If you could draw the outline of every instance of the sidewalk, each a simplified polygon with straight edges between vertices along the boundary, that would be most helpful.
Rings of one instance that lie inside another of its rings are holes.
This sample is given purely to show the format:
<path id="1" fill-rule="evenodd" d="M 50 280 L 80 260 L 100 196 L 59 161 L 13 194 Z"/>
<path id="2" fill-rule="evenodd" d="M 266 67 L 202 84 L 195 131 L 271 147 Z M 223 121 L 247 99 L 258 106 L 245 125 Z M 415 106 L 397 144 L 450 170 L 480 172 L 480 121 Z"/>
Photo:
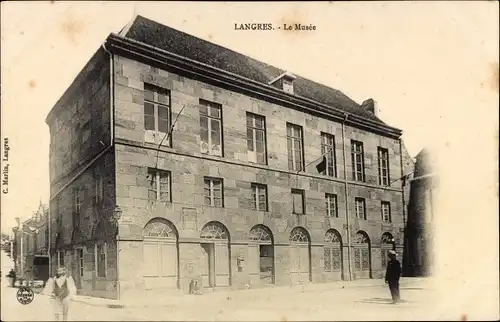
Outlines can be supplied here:
<path id="1" fill-rule="evenodd" d="M 217 291 L 213 291 L 210 289 L 205 289 L 203 294 L 199 295 L 191 295 L 179 293 L 174 295 L 165 293 L 161 291 L 148 291 L 138 297 L 126 300 L 116 300 L 85 296 L 75 296 L 74 301 L 81 302 L 88 305 L 115 308 L 161 307 L 176 306 L 196 301 L 203 297 L 204 301 L 208 300 L 217 301 L 228 299 L 229 300 L 250 300 L 259 298 L 262 294 L 271 295 L 277 295 L 289 292 L 318 292 L 335 289 L 371 287 L 380 287 L 385 286 L 384 279 L 364 279 L 366 280 L 344 281 L 340 281 L 328 283 L 312 283 L 303 285 L 285 286 L 279 286 L 241 290 L 232 290 L 228 289 Z M 415 287 L 427 289 L 432 288 L 432 278 L 404 278 L 400 280 L 400 288 L 411 287 Z"/>

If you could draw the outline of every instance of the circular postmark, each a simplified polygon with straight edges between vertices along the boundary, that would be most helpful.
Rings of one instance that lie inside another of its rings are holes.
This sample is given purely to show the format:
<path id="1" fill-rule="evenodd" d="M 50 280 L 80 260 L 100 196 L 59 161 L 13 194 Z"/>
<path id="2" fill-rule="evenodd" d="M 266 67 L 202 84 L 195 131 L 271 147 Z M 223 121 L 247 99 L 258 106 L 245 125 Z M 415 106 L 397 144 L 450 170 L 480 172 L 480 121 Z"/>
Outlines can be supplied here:
<path id="1" fill-rule="evenodd" d="M 34 293 L 32 289 L 30 289 L 32 288 L 21 286 L 17 292 L 16 297 L 19 302 L 20 303 L 24 305 L 30 304 L 33 301 L 34 297 Z"/>

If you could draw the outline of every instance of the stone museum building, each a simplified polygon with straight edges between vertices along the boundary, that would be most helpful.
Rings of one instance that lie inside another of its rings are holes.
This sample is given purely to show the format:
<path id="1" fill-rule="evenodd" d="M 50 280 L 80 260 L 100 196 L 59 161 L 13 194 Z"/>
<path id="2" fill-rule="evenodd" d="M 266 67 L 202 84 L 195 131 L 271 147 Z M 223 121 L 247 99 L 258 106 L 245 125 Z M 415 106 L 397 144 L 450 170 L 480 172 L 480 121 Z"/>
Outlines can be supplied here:
<path id="1" fill-rule="evenodd" d="M 394 248 L 401 254 L 403 246 L 404 208 L 401 131 L 386 124 L 377 117 L 375 102 L 369 98 L 360 105 L 339 91 L 142 17 L 138 16 L 118 34 L 111 34 L 78 75 L 47 116 L 51 136 L 50 153 L 50 243 L 52 267 L 66 266 L 74 277 L 80 294 L 119 299 L 151 290 L 162 292 L 187 292 L 195 280 L 202 289 L 234 288 L 238 289 L 383 277 L 388 251 Z"/>

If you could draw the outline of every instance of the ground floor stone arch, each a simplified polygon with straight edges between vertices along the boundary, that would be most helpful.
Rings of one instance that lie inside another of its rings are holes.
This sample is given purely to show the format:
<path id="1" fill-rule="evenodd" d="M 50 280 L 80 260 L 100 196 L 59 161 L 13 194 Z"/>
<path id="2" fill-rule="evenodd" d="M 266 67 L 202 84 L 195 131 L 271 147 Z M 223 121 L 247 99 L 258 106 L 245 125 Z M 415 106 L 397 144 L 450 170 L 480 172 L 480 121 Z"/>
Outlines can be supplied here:
<path id="1" fill-rule="evenodd" d="M 362 279 L 371 278 L 371 245 L 369 237 L 366 232 L 362 231 L 358 231 L 355 236 L 353 245 L 354 271 L 354 277 L 357 279 Z"/>
<path id="2" fill-rule="evenodd" d="M 340 233 L 334 229 L 330 229 L 325 233 L 324 244 L 324 270 L 327 275 L 327 279 L 339 280 L 342 279 L 343 267 L 342 245 L 342 241 Z"/>
<path id="3" fill-rule="evenodd" d="M 221 222 L 213 221 L 206 224 L 202 229 L 200 235 L 200 244 L 202 256 L 201 267 L 201 275 L 203 287 L 226 287 L 231 285 L 230 249 L 230 237 L 227 229 Z"/>
<path id="4" fill-rule="evenodd" d="M 258 285 L 275 284 L 274 244 L 274 241 L 272 232 L 267 226 L 261 225 L 256 225 L 251 228 L 249 233 L 248 248 L 248 260 L 246 265 L 248 268 L 250 282 L 254 285 Z"/>
<path id="5" fill-rule="evenodd" d="M 143 277 L 145 289 L 170 289 L 179 287 L 179 260 L 178 233 L 176 227 L 169 221 L 163 218 L 152 218 L 145 226 L 143 230 Z"/>
<path id="6" fill-rule="evenodd" d="M 380 248 L 381 250 L 381 268 L 384 269 L 387 267 L 389 251 L 393 250 L 394 240 L 393 235 L 387 232 L 382 235 Z"/>
<path id="7" fill-rule="evenodd" d="M 290 278 L 291 284 L 306 283 L 310 282 L 312 280 L 311 271 L 311 241 L 310 236 L 306 229 L 299 227 L 295 227 L 291 232 L 289 237 L 290 249 Z"/>

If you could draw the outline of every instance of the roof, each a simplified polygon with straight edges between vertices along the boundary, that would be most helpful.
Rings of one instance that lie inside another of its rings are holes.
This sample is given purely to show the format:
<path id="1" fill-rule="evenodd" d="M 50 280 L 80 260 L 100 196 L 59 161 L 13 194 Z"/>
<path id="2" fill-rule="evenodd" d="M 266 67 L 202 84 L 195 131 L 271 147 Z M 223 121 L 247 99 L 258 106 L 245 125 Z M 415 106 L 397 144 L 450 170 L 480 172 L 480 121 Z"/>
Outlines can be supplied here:
<path id="1" fill-rule="evenodd" d="M 267 85 L 273 80 L 288 71 L 278 68 L 213 43 L 209 42 L 138 15 L 134 18 L 133 22 L 122 29 L 121 36 L 164 50 L 176 55 L 182 56 L 249 79 Z M 372 113 L 366 110 L 353 100 L 340 91 L 318 83 L 291 72 L 297 77 L 294 83 L 294 95 L 312 100 L 371 120 L 381 124 L 386 124 Z"/>

